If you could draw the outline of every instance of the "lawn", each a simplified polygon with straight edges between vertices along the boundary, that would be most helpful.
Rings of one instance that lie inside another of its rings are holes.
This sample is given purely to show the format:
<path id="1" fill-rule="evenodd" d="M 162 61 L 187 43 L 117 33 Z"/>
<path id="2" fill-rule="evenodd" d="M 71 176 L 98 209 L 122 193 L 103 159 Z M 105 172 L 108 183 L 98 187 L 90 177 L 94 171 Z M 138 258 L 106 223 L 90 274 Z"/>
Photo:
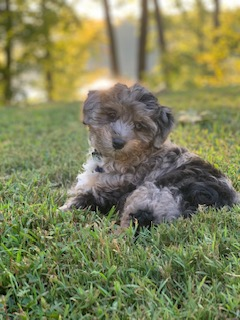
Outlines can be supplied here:
<path id="1" fill-rule="evenodd" d="M 202 208 L 192 219 L 180 219 L 170 224 L 165 223 L 150 230 L 142 231 L 137 241 L 133 241 L 134 230 L 130 228 L 120 236 L 114 235 L 116 216 L 113 209 L 106 218 L 97 213 L 78 211 L 62 213 L 56 211 L 66 198 L 66 190 L 74 180 L 84 161 L 88 143 L 86 131 L 79 121 L 80 102 L 36 105 L 24 108 L 0 108 L 0 319 L 127 319 L 204 319 L 240 319 L 240 205 L 230 209 L 215 210 Z M 207 119 L 199 123 L 177 124 L 172 135 L 172 141 L 187 147 L 215 165 L 231 178 L 235 187 L 240 191 L 240 95 L 239 88 L 205 89 L 173 93 L 167 92 L 160 95 L 161 103 L 172 107 L 176 116 L 183 110 L 209 111 Z"/>

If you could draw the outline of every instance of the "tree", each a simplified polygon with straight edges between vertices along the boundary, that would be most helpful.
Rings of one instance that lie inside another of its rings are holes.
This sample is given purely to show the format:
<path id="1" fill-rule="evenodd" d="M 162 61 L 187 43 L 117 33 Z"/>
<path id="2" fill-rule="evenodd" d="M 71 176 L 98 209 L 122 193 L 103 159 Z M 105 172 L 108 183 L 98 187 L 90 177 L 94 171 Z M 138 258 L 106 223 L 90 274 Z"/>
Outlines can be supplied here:
<path id="1" fill-rule="evenodd" d="M 33 92 L 40 92 L 43 97 L 50 101 L 55 100 L 72 100 L 78 98 L 79 88 L 97 72 L 87 70 L 90 54 L 94 55 L 97 50 L 97 46 L 101 43 L 103 26 L 102 22 L 96 21 L 89 21 L 84 17 L 79 18 L 72 7 L 67 0 L 35 0 L 34 5 L 31 0 L 0 0 L 0 96 L 4 96 L 0 100 L 5 104 L 14 103 L 21 95 L 21 99 L 26 98 L 29 94 L 29 89 Z"/>
<path id="2" fill-rule="evenodd" d="M 109 42 L 110 52 L 111 68 L 113 76 L 117 77 L 118 75 L 119 77 L 119 68 L 117 56 L 116 44 L 115 40 L 113 24 L 112 23 L 110 13 L 108 0 L 103 0 L 103 4 L 105 13 L 105 19 L 107 30 Z"/>
<path id="3" fill-rule="evenodd" d="M 3 26 L 2 33 L 5 39 L 5 44 L 3 45 L 4 61 L 1 70 L 3 81 L 4 86 L 3 89 L 3 102 L 6 104 L 10 104 L 12 100 L 13 95 L 12 80 L 12 67 L 13 61 L 12 57 L 13 45 L 13 27 L 12 12 L 11 7 L 10 0 L 5 0 L 1 2 L 1 14 L 3 18 L 1 19 L 3 24 L 1 25 Z"/>
<path id="4" fill-rule="evenodd" d="M 195 0 L 196 11 L 196 15 L 195 32 L 197 37 L 198 45 L 198 50 L 200 51 L 204 51 L 204 47 L 205 37 L 203 29 L 206 22 L 206 10 L 204 4 L 202 0 Z"/>
<path id="5" fill-rule="evenodd" d="M 62 77 L 66 77 L 68 70 L 76 60 L 65 63 L 67 51 L 70 58 L 72 52 L 71 41 L 76 34 L 79 36 L 80 22 L 74 11 L 65 0 L 36 0 L 33 8 L 29 2 L 27 17 L 25 20 L 25 31 L 21 40 L 25 47 L 24 55 L 22 60 L 25 70 L 39 74 L 37 84 L 40 88 L 40 83 L 42 80 L 42 86 L 48 101 L 59 99 L 59 84 L 61 81 Z M 78 65 L 80 65 L 80 59 L 78 56 Z M 62 87 L 62 92 L 65 92 L 65 87 Z M 75 65 L 75 74 L 77 69 Z M 60 59 L 62 63 L 58 63 Z M 71 79 L 73 85 L 73 79 Z"/>
<path id="6" fill-rule="evenodd" d="M 152 0 L 154 1 L 155 11 L 155 16 L 157 24 L 158 38 L 159 46 L 162 53 L 165 53 L 166 51 L 166 44 L 164 30 L 163 19 L 162 14 L 160 8 L 160 7 L 157 0 Z"/>
<path id="7" fill-rule="evenodd" d="M 140 28 L 139 44 L 138 53 L 138 80 L 142 80 L 146 67 L 146 52 L 147 38 L 148 18 L 148 1 L 146 0 L 141 0 L 141 9 Z"/>
<path id="8" fill-rule="evenodd" d="M 65 0 L 39 0 L 38 4 L 38 8 L 35 16 L 35 20 L 33 20 L 33 29 L 35 30 L 34 34 L 36 38 L 34 39 L 39 41 L 37 45 L 35 42 L 35 48 L 34 52 L 36 56 L 40 57 L 39 62 L 41 66 L 42 70 L 44 76 L 45 88 L 47 95 L 47 100 L 50 101 L 54 100 L 54 92 L 56 87 L 54 74 L 56 61 L 54 56 L 55 46 L 57 40 L 57 36 L 56 31 L 63 17 L 64 11 L 71 11 L 71 17 L 73 21 L 77 21 L 76 17 Z M 70 23 L 65 20 L 66 24 Z"/>
<path id="9" fill-rule="evenodd" d="M 158 40 L 160 52 L 160 56 L 161 64 L 163 72 L 164 80 L 167 87 L 169 86 L 169 74 L 167 56 L 167 48 L 166 44 L 163 20 L 163 18 L 160 5 L 158 4 L 158 0 L 153 0 L 154 2 L 154 4 L 155 10 L 154 10 L 156 22 L 157 24 Z"/>
<path id="10" fill-rule="evenodd" d="M 220 0 L 214 0 L 214 4 L 213 19 L 213 25 L 215 29 L 219 28 L 220 24 Z"/>
<path id="11" fill-rule="evenodd" d="M 213 23 L 214 31 L 213 40 L 213 44 L 216 44 L 218 42 L 219 38 L 219 34 L 218 34 L 220 26 L 220 0 L 214 0 L 214 4 L 213 17 Z"/>
<path id="12" fill-rule="evenodd" d="M 20 88 L 13 88 L 13 82 L 17 80 L 20 81 L 21 73 L 26 73 L 28 69 L 29 65 L 28 57 L 32 62 L 36 51 L 41 52 L 45 61 L 51 61 L 51 35 L 50 33 L 53 25 L 56 25 L 57 21 L 57 12 L 61 7 L 63 1 L 59 0 L 40 0 L 36 1 L 33 7 L 30 0 L 2 0 L 0 4 L 6 4 L 3 7 L 3 18 L 1 26 L 1 30 L 5 40 L 3 45 L 4 49 L 4 64 L 2 68 L 3 80 L 3 97 L 4 102 L 8 104 L 12 102 L 15 95 L 21 91 L 22 82 Z M 46 87 L 49 100 L 52 100 L 52 91 L 53 85 L 52 81 L 51 68 L 45 68 L 46 80 Z M 41 65 L 41 60 L 38 60 L 38 64 Z"/>
<path id="13" fill-rule="evenodd" d="M 44 45 L 45 55 L 44 53 L 45 66 L 44 71 L 45 75 L 45 79 L 47 96 L 48 101 L 52 101 L 53 99 L 53 91 L 54 87 L 53 78 L 53 73 L 52 75 L 53 70 L 50 65 L 50 63 L 52 60 L 52 48 L 51 29 L 53 24 L 50 20 L 49 18 L 53 19 L 54 25 L 57 19 L 57 18 L 54 13 L 49 10 L 47 6 L 47 1 L 49 0 L 41 0 L 40 7 L 41 16 L 43 28 L 42 32 Z"/>
<path id="14" fill-rule="evenodd" d="M 13 103 L 16 96 L 20 91 L 21 93 L 21 88 L 16 88 L 15 80 L 18 76 L 20 72 L 21 66 L 19 59 L 22 53 L 21 44 L 21 40 L 23 32 L 23 18 L 26 11 L 26 5 L 24 0 L 0 0 L 0 81 L 0 88 L 1 96 L 0 101 L 6 105 L 10 105 Z"/>

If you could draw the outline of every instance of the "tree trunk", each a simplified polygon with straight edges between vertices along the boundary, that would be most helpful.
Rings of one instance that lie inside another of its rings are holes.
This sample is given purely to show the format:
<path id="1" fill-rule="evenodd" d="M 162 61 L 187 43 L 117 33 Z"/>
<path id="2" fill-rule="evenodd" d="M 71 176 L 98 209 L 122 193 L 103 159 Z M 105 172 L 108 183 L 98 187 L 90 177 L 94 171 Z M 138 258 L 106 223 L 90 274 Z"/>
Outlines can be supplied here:
<path id="1" fill-rule="evenodd" d="M 204 34 L 203 27 L 205 24 L 205 14 L 206 10 L 204 4 L 205 3 L 201 0 L 196 0 L 196 8 L 198 17 L 198 21 L 197 25 L 196 32 L 198 43 L 198 48 L 199 52 L 203 52 L 205 47 Z"/>
<path id="2" fill-rule="evenodd" d="M 147 32 L 148 16 L 148 12 L 147 5 L 148 1 L 146 0 L 142 0 L 141 3 L 141 11 L 140 30 L 139 46 L 138 57 L 138 80 L 141 81 L 143 77 L 144 73 L 146 69 L 146 54 L 147 36 Z"/>
<path id="3" fill-rule="evenodd" d="M 214 5 L 213 20 L 213 24 L 215 29 L 217 29 L 220 25 L 220 0 L 214 0 Z"/>
<path id="4" fill-rule="evenodd" d="M 155 9 L 155 17 L 157 25 L 158 35 L 158 40 L 160 49 L 163 54 L 166 52 L 166 45 L 164 32 L 164 28 L 162 14 L 157 0 L 152 0 L 154 1 Z"/>
<path id="5" fill-rule="evenodd" d="M 46 48 L 46 53 L 47 67 L 45 71 L 45 79 L 46 83 L 47 99 L 48 101 L 52 101 L 54 100 L 53 93 L 53 76 L 52 71 L 50 66 L 49 68 L 49 62 L 51 58 L 51 54 L 49 48 Z M 47 45 L 49 45 L 48 43 Z"/>
<path id="6" fill-rule="evenodd" d="M 43 35 L 44 35 L 45 57 L 44 56 L 45 62 L 44 74 L 45 82 L 45 87 L 47 95 L 47 100 L 49 101 L 53 101 L 54 97 L 53 96 L 53 89 L 54 87 L 51 62 L 51 52 L 50 47 L 51 45 L 50 32 L 47 19 L 46 18 L 46 0 L 42 0 L 41 2 L 42 20 L 44 24 L 44 28 Z"/>
<path id="7" fill-rule="evenodd" d="M 165 36 L 164 29 L 163 18 L 160 5 L 158 4 L 158 0 L 154 0 L 155 12 L 155 17 L 157 25 L 158 36 L 158 40 L 160 52 L 160 62 L 162 66 L 164 80 L 166 87 L 169 87 L 170 83 L 169 74 L 169 70 L 167 58 L 167 50 Z"/>
<path id="8" fill-rule="evenodd" d="M 103 0 L 104 9 L 105 13 L 105 18 L 108 36 L 109 39 L 110 53 L 111 69 L 113 76 L 117 77 L 118 75 L 119 77 L 119 69 L 117 56 L 116 45 L 115 40 L 113 27 L 110 15 L 109 5 L 107 0 Z"/>
<path id="9" fill-rule="evenodd" d="M 4 71 L 4 84 L 5 82 L 4 91 L 4 102 L 7 104 L 11 103 L 13 97 L 12 80 L 12 20 L 10 4 L 10 0 L 5 0 L 6 20 L 6 40 L 5 53 L 6 65 Z"/>

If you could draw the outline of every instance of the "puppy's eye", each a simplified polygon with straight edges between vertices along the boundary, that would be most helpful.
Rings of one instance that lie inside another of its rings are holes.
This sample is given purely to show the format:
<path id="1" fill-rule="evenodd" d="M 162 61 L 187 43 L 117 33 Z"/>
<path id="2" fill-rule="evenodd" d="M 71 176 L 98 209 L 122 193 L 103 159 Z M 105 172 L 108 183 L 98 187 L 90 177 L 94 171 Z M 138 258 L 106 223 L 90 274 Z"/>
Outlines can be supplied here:
<path id="1" fill-rule="evenodd" d="M 140 122 L 136 122 L 134 125 L 136 130 L 138 131 L 142 131 L 142 130 L 146 129 L 146 127 L 144 123 Z"/>
<path id="2" fill-rule="evenodd" d="M 109 120 L 111 121 L 115 121 L 117 116 L 116 112 L 114 111 L 109 111 L 107 115 Z"/>

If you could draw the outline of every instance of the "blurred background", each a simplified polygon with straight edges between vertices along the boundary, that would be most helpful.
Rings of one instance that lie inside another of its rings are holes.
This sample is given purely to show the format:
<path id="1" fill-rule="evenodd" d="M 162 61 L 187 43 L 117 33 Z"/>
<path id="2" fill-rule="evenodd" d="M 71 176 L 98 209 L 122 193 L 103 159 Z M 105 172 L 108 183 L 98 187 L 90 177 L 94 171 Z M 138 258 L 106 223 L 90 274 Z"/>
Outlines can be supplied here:
<path id="1" fill-rule="evenodd" d="M 187 89 L 197 87 L 233 85 L 240 85 L 240 0 L 234 0 L 107 0 L 0 0 L 0 105 L 5 106 L 16 104 L 36 103 L 48 101 L 70 101 L 82 99 L 89 89 L 105 88 L 118 81 L 129 84 L 140 81 L 154 91 Z"/>

